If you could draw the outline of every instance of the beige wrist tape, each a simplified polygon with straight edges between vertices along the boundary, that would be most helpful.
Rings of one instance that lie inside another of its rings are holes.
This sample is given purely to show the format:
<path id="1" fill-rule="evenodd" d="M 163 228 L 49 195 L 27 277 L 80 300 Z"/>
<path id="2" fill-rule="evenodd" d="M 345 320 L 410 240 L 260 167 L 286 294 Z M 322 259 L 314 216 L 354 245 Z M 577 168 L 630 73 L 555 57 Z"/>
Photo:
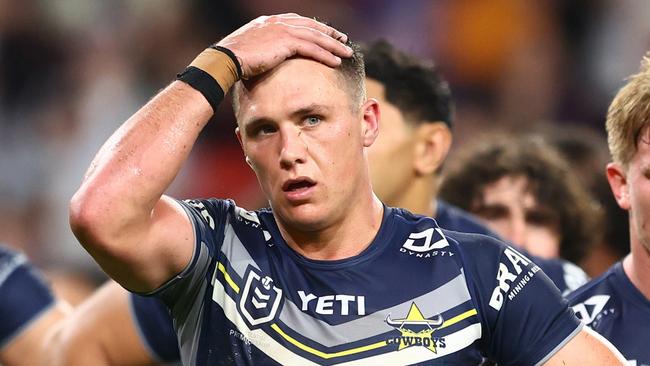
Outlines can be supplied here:
<path id="1" fill-rule="evenodd" d="M 207 48 L 194 59 L 189 66 L 192 66 L 200 69 L 206 72 L 214 78 L 216 82 L 220 85 L 225 94 L 238 79 L 237 68 L 233 60 L 225 53 L 212 48 Z"/>

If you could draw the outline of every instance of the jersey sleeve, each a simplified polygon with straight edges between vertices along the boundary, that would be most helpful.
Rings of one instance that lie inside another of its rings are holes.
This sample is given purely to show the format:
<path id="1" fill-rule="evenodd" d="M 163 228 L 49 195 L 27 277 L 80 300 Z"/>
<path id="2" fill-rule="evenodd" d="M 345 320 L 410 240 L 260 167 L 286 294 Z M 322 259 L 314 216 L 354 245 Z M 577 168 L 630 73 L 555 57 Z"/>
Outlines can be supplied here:
<path id="1" fill-rule="evenodd" d="M 130 294 L 130 302 L 133 319 L 139 334 L 152 359 L 157 362 L 163 362 L 167 363 L 180 361 L 180 356 L 177 338 L 173 325 L 173 321 L 166 305 L 158 298 L 141 296 L 134 294 Z"/>
<path id="2" fill-rule="evenodd" d="M 535 263 L 519 252 L 504 243 L 488 237 L 468 238 L 466 237 L 468 245 L 461 243 L 461 255 L 470 289 L 474 292 L 483 324 L 484 331 L 483 352 L 500 365 L 537 365 L 545 362 L 579 332 L 582 326 L 554 284 Z"/>
<path id="3" fill-rule="evenodd" d="M 42 276 L 27 261 L 25 256 L 12 251 L 0 245 L 0 349 L 17 337 L 20 333 L 26 329 L 37 319 L 54 305 L 55 299 L 48 285 Z"/>
<path id="4" fill-rule="evenodd" d="M 227 200 L 210 199 L 204 200 L 193 200 L 178 201 L 186 212 L 192 224 L 195 238 L 193 255 L 189 263 L 183 271 L 152 292 L 143 295 L 154 295 L 158 297 L 171 309 L 172 313 L 184 313 L 191 304 L 187 301 L 193 301 L 204 285 L 205 278 L 219 251 L 223 242 L 225 226 L 235 207 L 234 202 Z"/>

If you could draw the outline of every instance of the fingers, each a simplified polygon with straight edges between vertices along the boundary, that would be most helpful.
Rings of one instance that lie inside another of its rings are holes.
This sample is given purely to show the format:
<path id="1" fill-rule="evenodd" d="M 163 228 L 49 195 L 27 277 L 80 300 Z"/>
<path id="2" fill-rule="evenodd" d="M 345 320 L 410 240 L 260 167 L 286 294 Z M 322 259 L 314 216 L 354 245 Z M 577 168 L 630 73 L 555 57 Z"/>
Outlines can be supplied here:
<path id="1" fill-rule="evenodd" d="M 243 73 L 243 78 L 248 78 L 273 68 L 286 59 L 296 55 L 313 59 L 331 67 L 339 66 L 342 58 L 351 57 L 353 53 L 352 49 L 344 44 L 348 39 L 347 35 L 330 26 L 309 18 L 303 17 L 293 13 L 259 17 L 243 26 L 220 41 L 218 45 L 230 49 L 237 57 Z"/>
<path id="2" fill-rule="evenodd" d="M 307 57 L 331 67 L 335 67 L 341 64 L 341 58 L 331 53 L 330 51 L 326 50 L 314 43 L 306 41 L 300 41 L 295 43 L 295 53 L 303 57 Z"/>
<path id="3" fill-rule="evenodd" d="M 314 19 L 303 17 L 293 13 L 278 15 L 273 21 L 280 21 L 290 25 L 304 27 L 316 30 L 328 36 L 333 39 L 338 41 L 344 44 L 348 41 L 348 37 L 345 33 L 341 32 L 334 28 L 330 26 L 320 22 Z"/>
<path id="4" fill-rule="evenodd" d="M 333 54 L 333 56 L 344 57 L 346 58 L 352 56 L 353 50 L 348 46 L 318 30 L 312 28 L 300 26 L 293 26 L 290 28 L 294 35 L 294 36 L 300 39 L 314 44 L 325 51 Z"/>

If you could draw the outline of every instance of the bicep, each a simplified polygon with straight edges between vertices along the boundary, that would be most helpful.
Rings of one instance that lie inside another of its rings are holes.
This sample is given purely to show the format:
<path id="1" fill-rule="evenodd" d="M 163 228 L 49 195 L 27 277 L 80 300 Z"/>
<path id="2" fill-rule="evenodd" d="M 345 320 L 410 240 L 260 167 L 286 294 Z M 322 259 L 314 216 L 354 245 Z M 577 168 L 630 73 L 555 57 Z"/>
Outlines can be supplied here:
<path id="1" fill-rule="evenodd" d="M 148 292 L 157 288 L 185 268 L 190 261 L 194 250 L 195 237 L 192 223 L 185 211 L 178 202 L 164 195 L 155 206 L 152 211 L 150 220 L 130 238 L 126 238 L 129 243 L 129 247 L 107 253 L 97 252 L 92 254 L 105 271 L 124 287 L 137 292 Z"/>
<path id="2" fill-rule="evenodd" d="M 551 357 L 544 365 L 549 366 L 591 365 L 601 365 L 623 365 L 625 361 L 623 357 L 615 347 L 601 336 L 589 328 L 585 326 L 582 330 Z"/>

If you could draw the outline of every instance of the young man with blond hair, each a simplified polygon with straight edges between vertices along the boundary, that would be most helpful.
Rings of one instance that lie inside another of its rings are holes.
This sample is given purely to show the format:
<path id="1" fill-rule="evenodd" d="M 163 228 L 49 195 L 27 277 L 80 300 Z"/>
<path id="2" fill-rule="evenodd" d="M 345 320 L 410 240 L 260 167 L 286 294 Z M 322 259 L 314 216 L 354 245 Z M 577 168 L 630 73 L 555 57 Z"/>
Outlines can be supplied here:
<path id="1" fill-rule="evenodd" d="M 569 296 L 570 302 L 581 320 L 606 338 L 618 348 L 625 357 L 635 365 L 650 365 L 650 350 L 647 346 L 647 337 L 639 336 L 650 334 L 650 53 L 642 61 L 640 72 L 630 77 L 626 85 L 618 91 L 608 110 L 606 124 L 609 148 L 613 161 L 607 165 L 606 174 L 611 188 L 618 205 L 629 213 L 630 252 L 622 261 L 615 264 L 604 274 L 590 282 Z"/>

